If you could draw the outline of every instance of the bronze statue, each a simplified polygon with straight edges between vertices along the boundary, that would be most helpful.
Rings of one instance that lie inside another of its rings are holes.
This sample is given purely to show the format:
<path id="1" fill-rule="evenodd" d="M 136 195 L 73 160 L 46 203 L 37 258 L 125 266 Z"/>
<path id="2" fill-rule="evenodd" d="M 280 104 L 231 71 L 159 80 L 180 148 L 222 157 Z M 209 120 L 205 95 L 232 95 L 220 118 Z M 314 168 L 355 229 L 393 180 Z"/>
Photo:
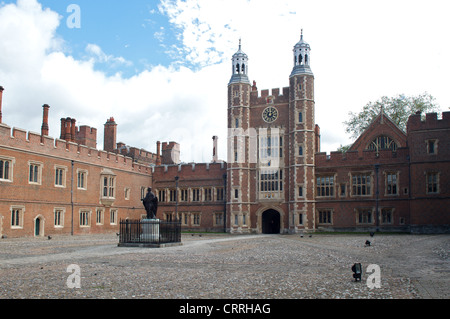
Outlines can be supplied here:
<path id="1" fill-rule="evenodd" d="M 147 191 L 147 193 L 144 199 L 142 199 L 143 203 L 144 206 L 147 213 L 147 219 L 155 219 L 156 217 L 157 212 L 158 200 L 154 193 L 150 190 L 153 190 L 149 187 Z"/>

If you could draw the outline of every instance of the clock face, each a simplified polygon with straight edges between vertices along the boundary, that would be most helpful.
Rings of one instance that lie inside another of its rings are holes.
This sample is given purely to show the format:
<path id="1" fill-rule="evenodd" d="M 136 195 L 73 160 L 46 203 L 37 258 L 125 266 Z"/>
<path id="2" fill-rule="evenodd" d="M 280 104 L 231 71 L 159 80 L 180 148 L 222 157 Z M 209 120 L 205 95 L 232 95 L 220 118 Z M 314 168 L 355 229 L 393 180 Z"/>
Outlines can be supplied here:
<path id="1" fill-rule="evenodd" d="M 264 110 L 262 116 L 264 121 L 268 123 L 271 123 L 275 121 L 278 117 L 278 110 L 274 107 L 270 106 Z"/>

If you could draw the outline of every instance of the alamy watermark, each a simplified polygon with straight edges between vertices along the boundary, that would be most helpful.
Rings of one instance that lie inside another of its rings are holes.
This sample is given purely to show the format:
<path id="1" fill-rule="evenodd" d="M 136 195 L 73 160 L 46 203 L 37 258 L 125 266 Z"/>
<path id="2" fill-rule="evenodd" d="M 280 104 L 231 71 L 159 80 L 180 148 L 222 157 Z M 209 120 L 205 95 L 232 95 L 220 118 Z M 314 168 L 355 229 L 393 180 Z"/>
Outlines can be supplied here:
<path id="1" fill-rule="evenodd" d="M 367 287 L 372 290 L 374 288 L 381 288 L 381 270 L 379 265 L 375 264 L 370 264 L 367 268 L 366 273 L 371 273 L 368 277 L 366 283 Z"/>
<path id="2" fill-rule="evenodd" d="M 81 287 L 81 270 L 80 266 L 75 264 L 72 264 L 67 267 L 67 273 L 71 273 L 68 277 L 66 281 L 66 284 L 69 289 L 73 289 L 75 288 L 80 289 Z"/>
<path id="3" fill-rule="evenodd" d="M 79 5 L 75 4 L 70 4 L 67 8 L 66 13 L 71 13 L 68 17 L 66 21 L 66 24 L 69 29 L 80 29 L 81 27 L 81 9 Z"/>
<path id="4" fill-rule="evenodd" d="M 262 166 L 264 166 L 276 169 L 280 167 L 280 158 L 282 154 L 283 137 L 279 128 L 258 128 L 260 129 L 253 128 L 245 129 L 237 127 L 239 128 L 228 128 L 228 163 L 242 164 L 247 163 L 251 164 L 258 163 Z"/>

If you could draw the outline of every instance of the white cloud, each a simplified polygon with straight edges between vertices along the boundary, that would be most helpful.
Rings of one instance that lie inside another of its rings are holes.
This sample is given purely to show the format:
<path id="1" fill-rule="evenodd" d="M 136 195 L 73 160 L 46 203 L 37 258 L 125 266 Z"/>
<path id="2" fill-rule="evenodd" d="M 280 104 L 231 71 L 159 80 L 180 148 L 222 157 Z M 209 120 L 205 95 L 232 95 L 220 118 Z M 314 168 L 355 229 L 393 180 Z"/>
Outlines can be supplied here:
<path id="1" fill-rule="evenodd" d="M 42 11 L 42 7 L 34 1 L 19 0 L 17 6 L 13 5 L 7 5 L 0 9 L 0 33 L 2 36 L 2 41 L 0 41 L 0 47 L 2 68 L 1 72 L 15 73 L 29 69 L 33 69 L 42 62 L 48 52 L 58 47 L 59 42 L 55 37 L 54 31 L 59 23 L 59 18 L 57 14 L 48 10 Z"/>
<path id="2" fill-rule="evenodd" d="M 0 55 L 0 80 L 6 89 L 4 100 L 4 122 L 10 115 L 15 123 L 23 123 L 24 114 L 29 123 L 35 123 L 34 118 L 38 113 L 37 109 L 24 110 L 24 106 L 30 106 L 42 99 L 46 95 L 39 82 L 41 75 L 40 69 L 48 54 L 58 49 L 62 41 L 55 36 L 55 30 L 59 23 L 60 18 L 58 14 L 47 9 L 43 10 L 40 4 L 31 0 L 18 0 L 17 5 L 9 4 L 0 8 Z M 12 102 L 8 106 L 8 101 Z"/>
<path id="3" fill-rule="evenodd" d="M 329 152 L 351 142 L 342 125 L 347 118 L 349 111 L 357 111 L 370 101 L 374 101 L 385 95 L 392 96 L 402 93 L 414 95 L 428 91 L 447 110 L 450 103 L 450 95 L 445 80 L 450 69 L 450 60 L 444 57 L 450 55 L 450 46 L 444 30 L 450 30 L 450 20 L 446 17 L 447 1 L 437 0 L 428 2 L 399 0 L 393 1 L 362 2 L 357 0 L 334 1 L 264 0 L 251 1 L 245 0 L 162 0 L 160 10 L 168 15 L 171 21 L 180 31 L 183 47 L 178 53 L 185 56 L 188 63 L 201 66 L 217 63 L 229 64 L 230 57 L 237 49 L 238 39 L 242 37 L 243 49 L 249 56 L 249 75 L 251 80 L 256 80 L 259 89 L 269 89 L 289 85 L 288 78 L 293 66 L 292 48 L 299 39 L 300 29 L 304 29 L 305 39 L 312 47 L 311 64 L 315 77 L 316 121 L 321 127 L 322 137 L 322 149 Z M 229 79 L 229 73 L 217 76 Z"/>
<path id="4" fill-rule="evenodd" d="M 160 27 L 160 31 L 155 32 L 154 35 L 155 38 L 162 43 L 164 42 L 165 38 L 165 32 L 164 27 Z"/>
<path id="5" fill-rule="evenodd" d="M 44 9 L 34 0 L 23 0 L 14 5 L 9 5 L 0 8 L 0 50 L 5 53 L 0 56 L 0 84 L 5 87 L 3 109 L 3 121 L 7 124 L 39 133 L 42 120 L 42 106 L 45 102 L 51 106 L 49 115 L 50 135 L 59 139 L 60 125 L 60 118 L 67 117 L 77 118 L 77 125 L 88 125 L 98 128 L 98 149 L 103 147 L 103 125 L 111 115 L 118 121 L 118 140 L 130 145 L 156 152 L 156 140 L 165 141 L 176 141 L 181 144 L 182 160 L 189 161 L 211 161 L 212 145 L 211 137 L 221 130 L 225 132 L 226 118 L 217 114 L 226 115 L 226 80 L 211 86 L 211 79 L 224 72 L 217 66 L 212 66 L 196 73 L 185 67 L 178 68 L 157 66 L 126 79 L 119 74 L 109 76 L 94 68 L 96 63 L 127 63 L 120 58 L 105 54 L 97 44 L 87 44 L 86 53 L 92 58 L 79 60 L 59 50 L 55 50 L 56 32 L 60 17 L 55 13 Z M 222 150 L 224 159 L 226 153 Z"/>
<path id="6" fill-rule="evenodd" d="M 85 46 L 89 59 L 78 60 L 63 51 L 63 41 L 55 35 L 61 16 L 48 9 L 43 10 L 37 0 L 19 0 L 17 4 L 0 7 L 0 83 L 4 88 L 3 121 L 8 124 L 39 132 L 42 119 L 42 103 L 50 104 L 50 136 L 59 137 L 60 118 L 69 116 L 77 119 L 77 124 L 94 126 L 98 129 L 98 147 L 102 149 L 103 125 L 110 116 L 114 116 L 118 124 L 118 140 L 130 145 L 155 151 L 156 141 L 176 141 L 181 144 L 182 160 L 209 161 L 212 156 L 212 135 L 219 135 L 219 158 L 226 159 L 226 130 L 227 84 L 231 74 L 231 56 L 237 49 L 239 37 L 243 42 L 243 49 L 250 57 L 249 72 L 251 80 L 256 80 L 259 90 L 288 86 L 288 78 L 292 68 L 292 48 L 299 39 L 301 27 L 312 48 L 311 64 L 315 77 L 316 121 L 322 128 L 322 149 L 329 152 L 349 142 L 342 124 L 349 111 L 357 111 L 365 104 L 384 95 L 430 93 L 447 109 L 450 104 L 448 85 L 445 80 L 450 70 L 450 47 L 443 34 L 450 26 L 442 5 L 445 1 L 429 0 L 424 4 L 414 1 L 379 1 L 375 4 L 363 4 L 359 1 L 310 1 L 286 0 L 275 1 L 253 0 L 162 0 L 159 11 L 167 15 L 179 32 L 180 46 L 166 47 L 167 51 L 180 59 L 173 67 L 155 66 L 130 78 L 123 78 L 120 73 L 110 76 L 95 69 L 96 62 L 119 66 L 131 63 L 122 58 L 107 54 L 95 42 Z M 162 41 L 170 29 L 166 28 L 155 34 Z"/>
<path id="7" fill-rule="evenodd" d="M 116 67 L 121 65 L 126 66 L 130 66 L 134 64 L 130 61 L 128 61 L 122 57 L 116 57 L 112 55 L 108 55 L 105 53 L 103 51 L 98 45 L 94 44 L 88 44 L 85 49 L 85 50 L 88 55 L 88 57 L 91 57 L 95 63 L 105 63 L 109 65 L 111 67 Z"/>

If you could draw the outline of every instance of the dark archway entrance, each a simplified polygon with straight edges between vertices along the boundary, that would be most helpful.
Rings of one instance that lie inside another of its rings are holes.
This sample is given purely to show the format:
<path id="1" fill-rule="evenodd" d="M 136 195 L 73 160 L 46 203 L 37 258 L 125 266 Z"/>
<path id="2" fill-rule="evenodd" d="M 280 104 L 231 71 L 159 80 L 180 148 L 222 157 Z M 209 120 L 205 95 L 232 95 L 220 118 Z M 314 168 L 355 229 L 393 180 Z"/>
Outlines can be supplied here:
<path id="1" fill-rule="evenodd" d="M 280 213 L 273 209 L 265 211 L 262 215 L 262 233 L 265 234 L 279 234 L 280 232 Z"/>
<path id="2" fill-rule="evenodd" d="M 35 223 L 35 236 L 37 237 L 41 235 L 40 232 L 40 222 L 41 222 L 40 218 L 36 218 Z"/>

